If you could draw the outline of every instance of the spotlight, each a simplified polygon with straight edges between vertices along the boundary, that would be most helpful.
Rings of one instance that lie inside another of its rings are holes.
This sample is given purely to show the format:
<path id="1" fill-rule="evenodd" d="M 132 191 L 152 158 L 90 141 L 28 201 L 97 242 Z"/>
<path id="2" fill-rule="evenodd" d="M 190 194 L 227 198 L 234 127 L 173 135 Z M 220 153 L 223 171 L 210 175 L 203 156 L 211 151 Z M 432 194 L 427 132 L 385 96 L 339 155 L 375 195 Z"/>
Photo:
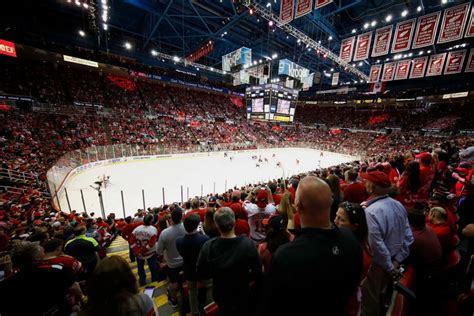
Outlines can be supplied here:
<path id="1" fill-rule="evenodd" d="M 351 33 L 354 34 L 357 32 L 356 29 L 352 29 Z"/>
<path id="2" fill-rule="evenodd" d="M 417 12 L 420 12 L 422 9 L 422 7 L 420 6 L 417 7 Z"/>
<path id="3" fill-rule="evenodd" d="M 401 16 L 404 17 L 408 15 L 408 10 L 404 10 L 403 12 L 402 10 Z"/>
<path id="4" fill-rule="evenodd" d="M 386 22 L 390 22 L 392 19 L 393 18 L 391 14 L 390 14 L 386 16 L 385 20 Z"/>
<path id="5" fill-rule="evenodd" d="M 85 32 L 83 30 L 79 30 L 78 32 L 81 37 L 84 37 L 85 36 Z"/>
<path id="6" fill-rule="evenodd" d="M 274 23 L 271 19 L 268 23 L 269 26 L 272 27 L 273 27 Z"/>
<path id="7" fill-rule="evenodd" d="M 153 50 L 151 50 L 151 53 L 153 56 L 157 56 L 158 55 L 157 51 Z"/>
<path id="8" fill-rule="evenodd" d="M 128 50 L 129 50 L 133 47 L 132 46 L 129 42 L 125 42 L 124 47 Z"/>
<path id="9" fill-rule="evenodd" d="M 378 22 L 374 20 L 374 21 L 371 22 L 371 26 L 374 27 L 375 27 L 377 23 Z"/>
<path id="10" fill-rule="evenodd" d="M 363 29 L 367 29 L 369 27 L 369 23 L 365 23 L 363 27 L 365 28 Z"/>

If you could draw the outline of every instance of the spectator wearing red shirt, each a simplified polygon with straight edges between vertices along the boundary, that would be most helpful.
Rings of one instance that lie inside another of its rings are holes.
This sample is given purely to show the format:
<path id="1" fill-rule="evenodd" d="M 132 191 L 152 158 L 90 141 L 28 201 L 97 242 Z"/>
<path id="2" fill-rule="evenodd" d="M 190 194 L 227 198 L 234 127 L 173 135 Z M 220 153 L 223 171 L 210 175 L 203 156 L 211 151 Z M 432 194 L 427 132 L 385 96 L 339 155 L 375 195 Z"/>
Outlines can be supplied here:
<path id="1" fill-rule="evenodd" d="M 435 174 L 434 166 L 432 165 L 433 159 L 430 153 L 424 152 L 416 156 L 417 161 L 419 161 L 420 165 L 420 178 L 421 186 L 419 190 L 419 200 L 428 200 L 429 194 L 431 187 Z"/>
<path id="2" fill-rule="evenodd" d="M 354 203 L 360 204 L 368 198 L 368 195 L 366 191 L 365 186 L 361 181 L 358 181 L 358 173 L 355 169 L 348 170 L 348 179 L 349 183 L 346 187 L 344 191 L 344 200 L 349 202 Z"/>
<path id="3" fill-rule="evenodd" d="M 266 229 L 266 236 L 264 241 L 258 247 L 258 252 L 262 266 L 262 272 L 265 273 L 269 271 L 272 255 L 280 246 L 288 242 L 293 239 L 291 234 L 288 232 L 287 228 L 288 222 L 286 218 L 280 215 L 276 215 L 269 218 L 263 220 L 263 224 Z"/>
<path id="4" fill-rule="evenodd" d="M 130 247 L 130 238 L 132 233 L 135 228 L 143 224 L 143 222 L 132 222 L 132 220 L 131 216 L 129 216 L 125 218 L 125 222 L 126 224 L 123 228 L 121 232 L 121 236 L 128 242 L 129 248 L 129 257 L 131 262 L 135 262 L 136 259 L 134 254 Z"/>
<path id="5" fill-rule="evenodd" d="M 274 202 L 274 203 L 276 206 L 280 204 L 282 196 L 281 194 L 277 194 L 276 192 L 277 188 L 277 185 L 273 182 L 269 184 L 269 187 L 271 191 Z"/>
<path id="6" fill-rule="evenodd" d="M 191 200 L 191 207 L 192 207 L 191 211 L 187 212 L 186 215 L 187 216 L 193 214 L 197 214 L 200 218 L 202 223 L 205 219 L 205 215 L 207 211 L 207 208 L 200 208 L 200 203 L 199 199 L 195 198 Z"/>
<path id="7" fill-rule="evenodd" d="M 82 266 L 81 262 L 75 259 L 74 257 L 63 254 L 64 240 L 57 238 L 46 241 L 44 248 L 45 254 L 40 264 L 49 265 L 60 264 L 69 269 L 72 274 L 76 276 L 82 272 Z"/>
<path id="8" fill-rule="evenodd" d="M 396 197 L 397 200 L 404 205 L 406 209 L 414 207 L 416 202 L 426 202 L 420 194 L 421 188 L 423 185 L 421 178 L 420 171 L 420 164 L 416 161 L 410 161 L 407 166 L 405 170 L 401 176 L 398 185 L 399 193 Z"/>
<path id="9" fill-rule="evenodd" d="M 443 254 L 446 254 L 453 249 L 456 245 L 456 240 L 447 220 L 448 218 L 446 210 L 440 207 L 432 207 L 429 213 L 429 220 L 427 224 L 436 234 L 443 250 Z"/>

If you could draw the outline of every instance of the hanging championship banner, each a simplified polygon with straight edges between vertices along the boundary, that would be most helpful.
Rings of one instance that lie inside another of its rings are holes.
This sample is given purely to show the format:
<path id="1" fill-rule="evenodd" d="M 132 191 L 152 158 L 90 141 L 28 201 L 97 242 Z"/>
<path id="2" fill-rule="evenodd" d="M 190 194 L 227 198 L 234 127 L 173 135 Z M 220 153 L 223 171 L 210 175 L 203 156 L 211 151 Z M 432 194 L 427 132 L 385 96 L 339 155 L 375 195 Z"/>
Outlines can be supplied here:
<path id="1" fill-rule="evenodd" d="M 298 18 L 307 14 L 311 12 L 312 10 L 312 8 L 313 0 L 296 0 L 296 7 L 295 18 Z"/>
<path id="2" fill-rule="evenodd" d="M 463 49 L 465 50 L 461 50 L 448 53 L 447 58 L 445 69 L 443 74 L 454 74 L 461 73 L 467 49 Z"/>
<path id="3" fill-rule="evenodd" d="M 412 62 L 413 63 L 410 74 L 410 79 L 421 78 L 425 77 L 424 76 L 428 59 L 427 55 L 423 57 L 418 57 L 413 59 Z"/>
<path id="4" fill-rule="evenodd" d="M 347 38 L 343 40 L 342 40 L 341 44 L 340 53 L 340 58 L 344 61 L 349 62 L 352 60 L 353 46 L 354 48 L 355 38 L 353 35 L 353 37 Z"/>
<path id="5" fill-rule="evenodd" d="M 467 28 L 466 29 L 465 37 L 474 37 L 474 5 L 471 9 L 471 12 Z"/>
<path id="6" fill-rule="evenodd" d="M 432 13 L 418 18 L 418 22 L 416 26 L 412 49 L 416 49 L 424 47 L 433 45 L 435 42 L 441 11 L 437 11 L 439 12 Z"/>
<path id="7" fill-rule="evenodd" d="M 401 60 L 403 61 L 398 61 L 396 68 L 395 76 L 394 80 L 404 80 L 408 78 L 409 71 L 411 62 L 411 60 Z"/>
<path id="8" fill-rule="evenodd" d="M 318 9 L 324 6 L 333 2 L 333 0 L 316 0 L 315 7 L 317 9 Z"/>
<path id="9" fill-rule="evenodd" d="M 439 44 L 453 41 L 461 39 L 463 35 L 464 28 L 468 15 L 468 11 L 471 3 L 467 2 L 462 4 L 445 10 L 437 43 Z"/>
<path id="10" fill-rule="evenodd" d="M 376 65 L 372 65 L 370 71 L 369 79 L 369 83 L 375 83 L 379 81 L 380 79 L 381 72 L 382 68 L 382 64 L 378 64 Z"/>
<path id="11" fill-rule="evenodd" d="M 283 24 L 285 24 L 290 22 L 293 20 L 294 0 L 281 0 L 280 11 L 280 19 Z"/>
<path id="12" fill-rule="evenodd" d="M 446 53 L 439 53 L 441 54 L 431 55 L 429 60 L 426 75 L 426 77 L 433 76 L 437 76 L 442 74 L 445 60 L 446 58 Z"/>
<path id="13" fill-rule="evenodd" d="M 416 19 L 410 19 L 410 20 L 399 22 L 396 27 L 392 46 L 391 53 L 396 53 L 405 51 L 410 49 L 413 33 L 415 23 Z"/>
<path id="14" fill-rule="evenodd" d="M 394 79 L 395 69 L 396 62 L 389 62 L 387 63 L 385 63 L 384 66 L 382 78 L 382 82 L 391 81 Z"/>
<path id="15" fill-rule="evenodd" d="M 376 57 L 388 54 L 390 45 L 393 27 L 393 25 L 390 25 L 376 30 L 374 38 L 374 43 L 371 56 Z"/>
<path id="16" fill-rule="evenodd" d="M 474 72 L 474 48 L 471 48 L 466 67 L 465 72 Z"/>
<path id="17" fill-rule="evenodd" d="M 360 34 L 357 38 L 357 43 L 355 52 L 354 61 L 358 61 L 367 59 L 369 56 L 369 49 L 372 36 L 372 32 L 366 32 L 368 33 Z"/>

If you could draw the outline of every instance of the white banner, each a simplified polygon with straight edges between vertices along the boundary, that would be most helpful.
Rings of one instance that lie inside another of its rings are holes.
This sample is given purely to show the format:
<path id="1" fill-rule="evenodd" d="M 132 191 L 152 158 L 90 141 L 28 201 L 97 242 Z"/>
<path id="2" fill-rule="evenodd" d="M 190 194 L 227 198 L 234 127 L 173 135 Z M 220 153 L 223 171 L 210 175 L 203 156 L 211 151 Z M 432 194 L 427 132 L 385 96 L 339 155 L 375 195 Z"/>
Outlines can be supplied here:
<path id="1" fill-rule="evenodd" d="M 437 76 L 442 74 L 446 57 L 446 53 L 441 53 L 439 54 L 431 55 L 428 64 L 427 72 L 426 73 L 426 77 L 433 76 Z"/>
<path id="2" fill-rule="evenodd" d="M 296 7 L 295 18 L 298 18 L 303 16 L 311 12 L 313 8 L 313 0 L 296 0 Z"/>
<path id="3" fill-rule="evenodd" d="M 398 61 L 396 68 L 396 70 L 394 80 L 404 80 L 408 78 L 410 66 L 411 64 L 411 60 L 401 60 L 403 61 Z"/>
<path id="4" fill-rule="evenodd" d="M 357 40 L 356 48 L 355 52 L 354 61 L 358 61 L 367 59 L 369 57 L 371 38 L 372 40 L 372 32 L 368 32 L 363 34 L 358 35 Z"/>
<path id="5" fill-rule="evenodd" d="M 280 7 L 280 19 L 283 24 L 289 23 L 293 20 L 294 8 L 294 0 L 281 0 Z"/>
<path id="6" fill-rule="evenodd" d="M 442 11 L 438 11 L 433 13 L 422 16 L 418 18 L 418 22 L 416 27 L 415 34 L 413 42 L 412 49 L 416 49 L 424 47 L 433 45 L 436 39 L 436 35 L 440 18 L 441 12 Z"/>
<path id="7" fill-rule="evenodd" d="M 375 83 L 379 81 L 380 79 L 381 74 L 382 70 L 382 64 L 378 64 L 376 65 L 372 65 L 370 70 L 369 79 L 369 83 Z"/>
<path id="8" fill-rule="evenodd" d="M 79 64 L 96 68 L 100 67 L 99 66 L 97 62 L 92 61 L 80 58 L 70 56 L 66 55 L 63 55 L 64 61 Z"/>
<path id="9" fill-rule="evenodd" d="M 341 44 L 340 53 L 340 57 L 343 61 L 350 62 L 352 61 L 352 57 L 355 40 L 355 36 L 348 38 L 342 40 Z"/>
<path id="10" fill-rule="evenodd" d="M 467 51 L 465 48 L 464 50 L 454 51 L 449 52 L 447 58 L 446 65 L 444 71 L 445 75 L 461 73 L 464 62 L 465 56 Z"/>
<path id="11" fill-rule="evenodd" d="M 410 20 L 399 22 L 396 27 L 395 32 L 394 38 L 392 46 L 391 53 L 397 53 L 405 51 L 410 49 L 411 44 L 412 40 L 414 27 L 416 19 L 410 19 Z"/>
<path id="12" fill-rule="evenodd" d="M 421 57 L 414 58 L 411 63 L 413 64 L 410 73 L 410 79 L 420 78 L 424 77 L 428 59 L 428 56 L 425 56 Z"/>
<path id="13" fill-rule="evenodd" d="M 437 43 L 439 44 L 453 41 L 461 39 L 463 36 L 464 28 L 468 15 L 468 11 L 471 3 L 467 2 L 462 4 L 445 10 L 441 27 L 440 32 Z"/>
<path id="14" fill-rule="evenodd" d="M 392 35 L 393 25 L 390 25 L 376 30 L 374 38 L 374 42 L 371 56 L 374 57 L 382 56 L 388 54 Z"/>
<path id="15" fill-rule="evenodd" d="M 387 62 L 389 63 L 385 63 L 384 66 L 382 77 L 382 82 L 391 81 L 394 79 L 395 69 L 396 63 L 394 62 Z"/>
<path id="16" fill-rule="evenodd" d="M 465 72 L 474 72 L 474 48 L 471 48 L 470 51 L 467 63 L 465 70 Z"/>

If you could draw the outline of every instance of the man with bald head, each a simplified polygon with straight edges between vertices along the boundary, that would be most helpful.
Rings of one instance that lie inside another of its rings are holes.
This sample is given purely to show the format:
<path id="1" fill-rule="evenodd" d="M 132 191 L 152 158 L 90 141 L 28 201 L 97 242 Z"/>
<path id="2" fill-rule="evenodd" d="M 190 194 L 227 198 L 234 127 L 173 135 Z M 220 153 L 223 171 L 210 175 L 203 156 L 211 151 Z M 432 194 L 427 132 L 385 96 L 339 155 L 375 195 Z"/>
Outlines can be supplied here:
<path id="1" fill-rule="evenodd" d="M 294 241 L 281 246 L 274 254 L 267 279 L 262 309 L 262 315 L 288 315 L 309 314 L 343 315 L 350 295 L 354 292 L 359 282 L 362 268 L 362 249 L 351 231 L 347 229 L 334 227 L 330 220 L 330 209 L 332 202 L 332 192 L 324 180 L 309 175 L 300 181 L 295 196 L 295 206 L 299 214 L 301 223 L 301 229 L 294 231 L 295 237 Z"/>

